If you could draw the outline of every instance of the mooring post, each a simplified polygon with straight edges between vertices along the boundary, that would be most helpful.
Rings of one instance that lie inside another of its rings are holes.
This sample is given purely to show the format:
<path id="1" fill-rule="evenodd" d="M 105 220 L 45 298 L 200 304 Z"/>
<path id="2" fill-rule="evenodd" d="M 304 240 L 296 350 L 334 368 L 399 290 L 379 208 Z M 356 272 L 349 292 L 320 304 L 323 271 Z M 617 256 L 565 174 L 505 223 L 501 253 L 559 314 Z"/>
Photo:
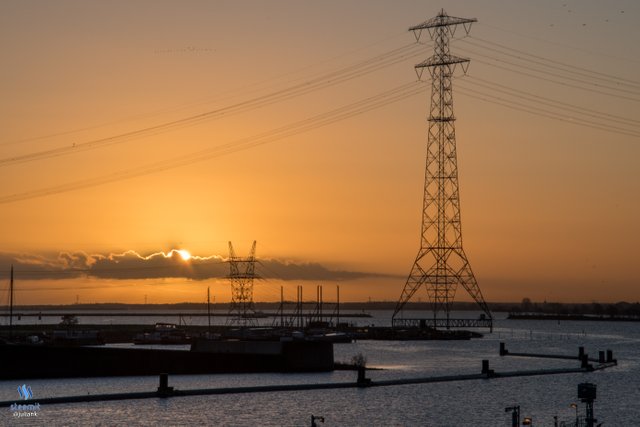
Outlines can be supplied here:
<path id="1" fill-rule="evenodd" d="M 173 392 L 173 387 L 169 387 L 168 384 L 168 374 L 166 373 L 161 373 L 159 377 L 159 386 L 157 390 L 158 395 L 161 397 L 165 397 L 170 396 Z"/>
<path id="2" fill-rule="evenodd" d="M 481 373 L 488 376 L 491 376 L 494 372 L 493 370 L 489 369 L 489 360 L 482 360 L 482 371 Z"/>
<path id="3" fill-rule="evenodd" d="M 357 367 L 357 383 L 358 387 L 365 387 L 371 384 L 371 379 L 366 378 L 366 367 L 361 365 Z"/>
<path id="4" fill-rule="evenodd" d="M 605 363 L 605 352 L 603 351 L 599 351 L 599 355 L 598 362 L 601 363 Z"/>
<path id="5" fill-rule="evenodd" d="M 606 361 L 609 363 L 614 362 L 612 350 L 609 350 L 609 348 L 606 352 Z"/>
<path id="6" fill-rule="evenodd" d="M 589 355 L 585 353 L 581 358 L 581 368 L 585 369 L 589 369 L 593 367 L 589 364 L 588 356 Z"/>
<path id="7" fill-rule="evenodd" d="M 579 351 L 578 358 L 581 359 L 582 359 L 585 353 L 584 352 L 584 347 L 582 346 L 579 347 Z"/>
<path id="8" fill-rule="evenodd" d="M 500 347 L 499 354 L 500 356 L 504 356 L 508 354 L 508 350 L 506 350 L 506 346 L 504 342 L 500 342 Z"/>

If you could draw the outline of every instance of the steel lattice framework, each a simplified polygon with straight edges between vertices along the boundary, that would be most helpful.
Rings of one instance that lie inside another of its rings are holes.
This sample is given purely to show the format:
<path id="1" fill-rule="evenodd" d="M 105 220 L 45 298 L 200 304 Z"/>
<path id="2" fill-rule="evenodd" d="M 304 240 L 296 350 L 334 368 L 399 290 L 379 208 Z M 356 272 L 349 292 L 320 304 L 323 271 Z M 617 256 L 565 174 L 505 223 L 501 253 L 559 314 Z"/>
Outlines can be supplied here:
<path id="1" fill-rule="evenodd" d="M 400 312 L 420 287 L 425 286 L 433 311 L 433 323 L 449 327 L 450 310 L 458 285 L 462 285 L 477 303 L 488 318 L 492 319 L 490 311 L 483 297 L 462 246 L 462 238 L 457 161 L 452 88 L 452 77 L 458 63 L 466 71 L 470 60 L 452 55 L 449 50 L 449 38 L 453 36 L 457 27 L 461 24 L 467 33 L 475 19 L 451 17 L 442 10 L 437 16 L 409 29 L 419 42 L 422 31 L 426 29 L 434 42 L 434 55 L 414 67 L 420 79 L 425 68 L 429 70 L 432 84 L 430 113 L 428 119 L 428 133 L 422 221 L 421 246 L 392 317 L 394 325 L 401 325 Z M 442 312 L 446 317 L 443 322 L 437 316 Z"/>
<path id="2" fill-rule="evenodd" d="M 238 325 L 243 327 L 250 326 L 254 326 L 256 322 L 256 315 L 253 300 L 253 282 L 256 277 L 255 270 L 255 258 L 256 242 L 254 240 L 249 256 L 245 258 L 236 256 L 231 242 L 229 242 L 229 257 L 228 261 L 230 268 L 230 273 L 228 277 L 231 283 L 231 303 L 227 319 L 227 325 Z"/>

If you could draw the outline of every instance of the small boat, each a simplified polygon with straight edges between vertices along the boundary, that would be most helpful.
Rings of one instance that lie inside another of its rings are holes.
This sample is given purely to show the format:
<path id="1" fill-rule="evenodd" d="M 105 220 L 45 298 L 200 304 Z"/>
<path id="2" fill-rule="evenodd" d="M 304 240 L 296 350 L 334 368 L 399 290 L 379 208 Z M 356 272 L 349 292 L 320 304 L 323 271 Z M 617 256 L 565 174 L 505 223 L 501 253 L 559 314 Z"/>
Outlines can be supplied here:
<path id="1" fill-rule="evenodd" d="M 351 335 L 341 332 L 327 332 L 325 333 L 315 334 L 307 337 L 308 340 L 315 341 L 322 341 L 336 343 L 351 343 L 352 339 Z"/>
<path id="2" fill-rule="evenodd" d="M 176 324 L 168 323 L 156 323 L 154 328 L 152 331 L 148 331 L 138 334 L 134 337 L 134 344 L 141 345 L 145 344 L 164 345 L 168 345 L 187 344 L 191 343 L 191 338 L 185 331 L 178 328 Z"/>

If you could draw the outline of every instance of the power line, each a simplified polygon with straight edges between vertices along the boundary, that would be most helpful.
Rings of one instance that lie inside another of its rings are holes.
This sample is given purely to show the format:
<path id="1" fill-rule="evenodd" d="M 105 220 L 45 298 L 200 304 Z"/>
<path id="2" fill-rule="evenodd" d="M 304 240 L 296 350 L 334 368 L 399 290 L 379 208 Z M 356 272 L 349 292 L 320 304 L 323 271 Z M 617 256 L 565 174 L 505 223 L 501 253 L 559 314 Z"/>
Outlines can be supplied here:
<path id="1" fill-rule="evenodd" d="M 200 162 L 273 142 L 335 123 L 393 103 L 417 94 L 425 90 L 418 82 L 411 82 L 331 111 L 280 127 L 263 133 L 171 159 L 154 163 L 134 169 L 121 171 L 102 176 L 15 194 L 6 196 L 0 198 L 0 204 L 8 203 L 97 186 L 109 183 L 146 175 L 178 167 Z"/>
<path id="2" fill-rule="evenodd" d="M 614 87 L 595 82 L 591 82 L 581 79 L 552 72 L 538 68 L 523 65 L 488 55 L 462 48 L 462 52 L 473 52 L 475 57 L 480 56 L 491 60 L 497 62 L 521 68 L 527 71 L 516 70 L 502 65 L 498 65 L 478 59 L 476 61 L 486 65 L 528 76 L 554 83 L 572 87 L 591 92 L 598 93 L 622 99 L 626 99 L 636 102 L 640 102 L 640 92 L 635 92 L 628 89 Z M 546 76 L 551 76 L 572 82 L 582 84 L 582 86 L 565 82 L 560 82 Z M 617 92 L 622 92 L 618 94 L 607 92 L 601 89 Z M 539 73 L 545 77 L 542 77 L 533 73 Z M 628 95 L 635 95 L 638 97 L 633 97 Z"/>
<path id="3" fill-rule="evenodd" d="M 614 59 L 619 60 L 638 63 L 640 62 L 634 57 L 620 57 L 603 52 L 598 52 L 581 47 L 557 42 L 558 41 L 551 41 L 546 39 L 528 35 L 514 31 L 509 30 L 495 26 L 484 23 L 479 24 L 479 25 L 508 33 L 532 40 L 569 49 L 571 52 L 576 50 L 588 53 L 595 56 L 600 57 L 606 57 Z"/>
<path id="4" fill-rule="evenodd" d="M 458 88 L 462 88 L 462 90 L 458 89 L 457 91 L 466 96 L 506 107 L 512 109 L 521 111 L 552 119 L 568 123 L 570 123 L 601 130 L 633 137 L 640 137 L 640 133 L 608 125 L 598 123 L 573 116 L 537 107 L 534 107 L 493 95 L 472 89 L 466 88 L 462 85 L 458 84 Z"/>
<path id="5" fill-rule="evenodd" d="M 68 135 L 88 130 L 95 129 L 120 123 L 136 120 L 140 118 L 152 117 L 161 114 L 178 111 L 186 108 L 235 98 L 242 93 L 252 93 L 258 91 L 260 86 L 270 85 L 279 80 L 287 79 L 287 83 L 304 80 L 306 76 L 291 79 L 290 76 L 294 75 L 311 68 L 315 68 L 320 65 L 328 63 L 347 56 L 351 56 L 357 52 L 363 51 L 373 46 L 379 45 L 392 39 L 404 36 L 404 32 L 399 32 L 368 44 L 334 56 L 300 68 L 292 71 L 281 74 L 275 77 L 262 80 L 244 86 L 223 91 L 217 94 L 204 97 L 198 100 L 181 105 L 150 112 L 135 115 L 119 120 L 112 121 L 90 126 L 74 129 L 12 141 L 0 143 L 1 146 L 48 139 L 50 138 Z M 409 46 L 414 44 L 409 44 L 403 46 Z"/>
<path id="6" fill-rule="evenodd" d="M 614 94 L 593 88 L 589 88 L 563 81 L 559 81 L 548 77 L 544 77 L 550 74 L 543 71 L 537 71 L 544 75 L 542 76 L 525 71 L 497 65 L 480 59 L 474 59 L 474 61 L 502 70 L 504 70 L 521 75 L 525 75 L 537 79 L 560 85 L 566 87 L 570 87 L 593 93 L 596 93 L 620 99 L 623 99 L 635 102 L 640 102 L 640 98 L 632 97 L 619 94 Z M 515 64 L 511 64 L 517 67 L 521 67 L 525 70 L 529 70 L 531 69 Z M 558 77 L 568 80 L 575 80 L 562 76 L 555 75 Z M 499 62 L 505 62 L 504 60 Z"/>
<path id="7" fill-rule="evenodd" d="M 158 134 L 166 131 L 194 125 L 201 122 L 226 117 L 286 100 L 348 81 L 398 63 L 417 55 L 419 51 L 413 43 L 392 50 L 349 66 L 319 76 L 312 79 L 289 87 L 221 108 L 120 134 L 65 146 L 0 159 L 0 167 L 82 152 L 128 141 L 132 139 Z"/>
<path id="8" fill-rule="evenodd" d="M 533 63 L 573 74 L 580 75 L 597 80 L 609 82 L 618 85 L 622 85 L 634 88 L 640 88 L 640 82 L 605 73 L 595 71 L 577 66 L 572 64 L 568 64 L 538 55 L 512 48 L 504 45 L 479 38 L 473 37 L 474 41 L 478 41 L 482 44 L 475 43 L 469 39 L 471 37 L 461 40 L 468 44 L 521 60 Z M 483 46 L 482 43 L 499 47 L 499 49 Z M 535 60 L 524 58 L 520 55 L 538 59 Z M 503 51 L 505 50 L 517 53 L 517 55 Z"/>
<path id="9" fill-rule="evenodd" d="M 595 110 L 582 107 L 572 104 L 552 99 L 528 92 L 517 89 L 511 87 L 474 76 L 469 76 L 468 81 L 473 84 L 494 91 L 523 99 L 528 99 L 528 100 L 555 108 L 561 108 L 570 110 L 583 115 L 599 119 L 618 123 L 624 125 L 634 127 L 640 126 L 640 120 L 633 119 L 615 115 Z"/>

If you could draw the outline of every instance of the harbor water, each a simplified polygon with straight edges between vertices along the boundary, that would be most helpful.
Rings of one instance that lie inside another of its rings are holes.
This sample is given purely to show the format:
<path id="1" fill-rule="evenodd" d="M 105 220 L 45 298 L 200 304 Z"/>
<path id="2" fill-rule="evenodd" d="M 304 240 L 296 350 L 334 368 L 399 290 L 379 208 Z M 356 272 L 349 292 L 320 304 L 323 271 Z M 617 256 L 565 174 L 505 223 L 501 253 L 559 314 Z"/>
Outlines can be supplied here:
<path id="1" fill-rule="evenodd" d="M 19 418 L 13 416 L 10 408 L 0 408 L 0 425 L 42 425 L 53 426 L 120 425 L 309 426 L 312 414 L 325 418 L 324 426 L 510 426 L 511 419 L 505 408 L 519 404 L 522 417 L 531 417 L 534 426 L 554 426 L 554 416 L 561 422 L 575 420 L 576 410 L 569 405 L 577 402 L 580 417 L 584 415 L 584 404 L 577 399 L 578 383 L 589 382 L 597 385 L 597 396 L 594 407 L 595 417 L 606 426 L 638 426 L 640 420 L 640 322 L 622 322 L 507 320 L 505 314 L 499 312 L 494 333 L 468 341 L 360 341 L 350 344 L 335 344 L 335 361 L 348 361 L 359 352 L 365 356 L 369 367 L 382 368 L 366 373 L 374 380 L 480 373 L 482 360 L 489 360 L 490 368 L 498 372 L 580 366 L 578 361 L 499 356 L 498 350 L 501 340 L 512 352 L 524 352 L 577 355 L 580 345 L 592 357 L 598 357 L 598 351 L 611 350 L 618 363 L 615 367 L 595 372 L 365 388 L 237 394 L 64 404 L 41 405 L 35 416 Z M 0 400 L 20 402 L 17 387 L 25 384 L 33 393 L 32 403 L 44 397 L 147 391 L 156 390 L 159 377 L 102 378 L 0 381 Z M 355 381 L 355 372 L 336 371 L 329 373 L 305 374 L 241 374 L 169 376 L 169 385 L 178 389 L 188 389 Z M 387 325 L 391 312 L 371 311 L 373 317 L 354 320 L 361 324 Z M 94 318 L 97 325 L 106 319 Z"/>

